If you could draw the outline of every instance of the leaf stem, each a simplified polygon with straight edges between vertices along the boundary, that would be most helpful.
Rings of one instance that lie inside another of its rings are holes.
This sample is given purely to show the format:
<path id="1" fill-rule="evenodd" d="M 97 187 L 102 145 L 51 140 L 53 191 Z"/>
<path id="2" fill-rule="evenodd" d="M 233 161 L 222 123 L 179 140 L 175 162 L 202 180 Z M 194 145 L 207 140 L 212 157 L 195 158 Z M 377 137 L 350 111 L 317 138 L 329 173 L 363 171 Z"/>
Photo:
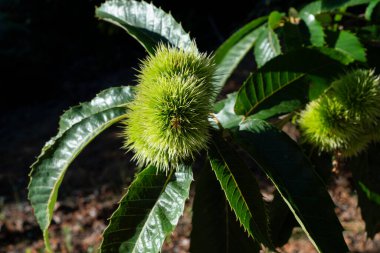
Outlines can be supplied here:
<path id="1" fill-rule="evenodd" d="M 43 231 L 43 235 L 45 247 L 45 252 L 48 253 L 52 253 L 52 251 L 50 243 L 48 230 L 44 230 L 46 231 Z"/>

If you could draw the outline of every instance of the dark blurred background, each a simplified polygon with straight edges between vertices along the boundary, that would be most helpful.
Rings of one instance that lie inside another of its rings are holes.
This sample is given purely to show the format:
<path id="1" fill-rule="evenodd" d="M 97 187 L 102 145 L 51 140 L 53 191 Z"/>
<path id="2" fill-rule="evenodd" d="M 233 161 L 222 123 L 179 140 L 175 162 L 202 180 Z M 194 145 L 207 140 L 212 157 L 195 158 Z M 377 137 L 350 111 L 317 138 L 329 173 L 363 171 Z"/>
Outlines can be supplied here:
<path id="1" fill-rule="evenodd" d="M 140 44 L 119 28 L 97 20 L 94 16 L 94 8 L 103 1 L 97 0 L 0 0 L 0 82 L 2 90 L 0 94 L 1 115 L 0 120 L 0 203 L 25 198 L 28 168 L 38 154 L 45 141 L 55 134 L 59 115 L 68 107 L 90 99 L 101 90 L 113 86 L 134 84 L 135 69 L 138 63 L 146 54 Z M 202 1 L 154 0 L 153 3 L 172 13 L 176 20 L 181 21 L 185 31 L 191 31 L 191 36 L 195 38 L 201 51 L 211 52 L 238 28 L 247 22 L 272 10 L 287 11 L 289 6 L 301 6 L 309 1 L 295 0 L 291 1 L 275 0 L 249 1 L 245 0 L 208 2 Z M 107 145 L 98 140 L 98 149 L 91 145 L 90 150 L 81 155 L 77 167 L 85 167 L 88 173 L 102 169 L 103 163 L 96 162 L 103 157 L 104 164 L 113 162 L 99 154 L 106 148 L 118 150 L 122 142 L 118 140 Z M 83 185 L 83 180 L 78 176 L 67 179 L 74 187 Z M 98 180 L 109 180 L 103 176 Z M 75 173 L 80 173 L 79 169 Z"/>
<path id="2" fill-rule="evenodd" d="M 145 56 L 143 48 L 122 30 L 111 25 L 98 21 L 94 16 L 94 8 L 103 1 L 97 0 L 36 0 L 32 1 L 24 0 L 0 0 L 0 58 L 1 74 L 0 81 L 3 87 L 7 86 L 10 92 L 1 92 L 1 98 L 0 102 L 2 107 L 13 108 L 33 104 L 52 99 L 74 103 L 92 97 L 93 93 L 112 85 L 124 84 L 134 75 L 131 66 L 136 66 L 137 59 Z M 287 11 L 288 6 L 299 5 L 301 1 L 290 1 L 272 0 L 252 1 L 208 2 L 207 8 L 203 1 L 154 0 L 154 4 L 161 7 L 166 11 L 171 11 L 176 20 L 181 21 L 186 31 L 191 31 L 191 35 L 195 38 L 201 50 L 206 51 L 212 51 L 237 28 L 253 18 L 267 14 L 269 10 L 278 10 Z M 121 77 L 109 77 L 116 74 Z"/>

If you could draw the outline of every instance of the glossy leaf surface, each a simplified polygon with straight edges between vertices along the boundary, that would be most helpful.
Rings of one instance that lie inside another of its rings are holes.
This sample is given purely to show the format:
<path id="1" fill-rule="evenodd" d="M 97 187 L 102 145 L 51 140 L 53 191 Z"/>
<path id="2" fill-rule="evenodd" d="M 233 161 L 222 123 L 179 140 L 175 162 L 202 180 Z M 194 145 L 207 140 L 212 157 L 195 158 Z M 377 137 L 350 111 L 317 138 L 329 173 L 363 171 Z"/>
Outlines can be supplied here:
<path id="1" fill-rule="evenodd" d="M 170 14 L 166 13 L 160 8 L 155 7 L 152 3 L 148 3 L 143 1 L 127 0 L 109 0 L 96 8 L 96 16 L 101 19 L 105 20 L 122 28 L 143 45 L 150 54 L 154 54 L 154 50 L 158 43 L 167 43 L 173 46 L 187 50 L 192 47 L 192 42 L 189 34 L 184 31 L 182 27 Z"/>
<path id="2" fill-rule="evenodd" d="M 220 92 L 227 80 L 243 58 L 247 53 L 254 45 L 261 32 L 264 30 L 262 24 L 268 19 L 265 17 L 261 17 L 250 22 L 229 37 L 216 51 L 214 57 L 215 61 L 217 65 L 217 71 L 216 73 L 218 77 L 215 84 L 218 93 Z"/>
<path id="3" fill-rule="evenodd" d="M 189 196 L 190 185 L 193 179 L 191 166 L 184 166 L 176 171 L 173 170 L 167 175 L 162 171 L 153 166 L 149 166 L 137 175 L 137 176 L 128 189 L 127 193 L 123 196 L 117 209 L 112 215 L 108 226 L 104 232 L 101 247 L 101 252 L 150 253 L 160 252 L 163 243 L 166 237 L 176 226 L 179 218 L 183 213 L 185 201 Z"/>
<path id="4" fill-rule="evenodd" d="M 47 230 L 52 218 L 53 209 L 57 199 L 58 191 L 66 171 L 68 167 L 71 163 L 87 145 L 99 134 L 113 124 L 125 118 L 127 110 L 126 106 L 133 98 L 133 92 L 131 87 L 119 87 L 108 89 L 100 93 L 91 101 L 72 108 L 63 114 L 60 121 L 58 134 L 45 144 L 40 155 L 35 163 L 31 166 L 30 181 L 28 188 L 29 192 L 28 196 L 34 209 L 35 215 L 40 226 L 43 231 L 46 246 L 49 247 L 48 236 Z"/>

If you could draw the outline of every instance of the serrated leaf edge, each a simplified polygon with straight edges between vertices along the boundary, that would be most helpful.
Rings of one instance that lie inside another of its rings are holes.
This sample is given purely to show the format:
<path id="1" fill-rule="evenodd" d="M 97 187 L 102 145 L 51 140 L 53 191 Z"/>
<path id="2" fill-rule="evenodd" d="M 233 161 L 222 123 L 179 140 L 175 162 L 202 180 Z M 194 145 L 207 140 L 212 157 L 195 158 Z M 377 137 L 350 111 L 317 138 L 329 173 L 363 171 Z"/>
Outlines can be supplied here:
<path id="1" fill-rule="evenodd" d="M 230 173 L 231 177 L 233 180 L 236 187 L 239 192 L 245 206 L 247 210 L 251 210 L 250 209 L 244 197 L 238 184 L 235 179 L 232 172 L 231 171 L 228 164 L 225 160 L 218 147 L 213 141 L 212 144 L 218 153 L 219 157 L 223 160 L 224 168 L 226 168 Z M 259 243 L 260 243 L 256 237 L 254 237 L 252 233 L 248 231 L 248 230 L 244 225 L 241 220 L 241 219 L 236 212 L 232 207 L 231 203 L 227 195 L 223 189 L 224 193 L 228 202 L 229 206 L 233 211 L 235 214 L 235 219 L 239 221 L 240 225 L 241 226 L 242 226 L 249 236 L 250 236 Z M 254 223 L 256 227 L 259 227 L 255 220 L 253 217 L 251 212 L 249 212 L 249 213 L 251 219 Z M 265 241 L 265 236 L 263 236 L 260 230 L 256 231 L 259 233 L 262 240 Z M 212 170 L 216 173 L 213 167 L 211 160 L 210 161 Z M 222 188 L 223 188 L 221 183 L 216 174 L 216 176 Z M 270 246 L 271 242 L 265 242 Z M 266 208 L 265 211 L 267 211 Z"/>

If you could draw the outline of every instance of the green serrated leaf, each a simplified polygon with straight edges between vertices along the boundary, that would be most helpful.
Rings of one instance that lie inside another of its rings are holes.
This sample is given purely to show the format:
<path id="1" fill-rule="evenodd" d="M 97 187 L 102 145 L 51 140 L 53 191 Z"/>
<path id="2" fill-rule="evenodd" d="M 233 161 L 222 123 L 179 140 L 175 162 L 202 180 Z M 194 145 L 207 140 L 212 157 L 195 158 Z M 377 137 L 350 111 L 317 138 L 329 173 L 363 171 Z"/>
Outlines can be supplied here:
<path id="1" fill-rule="evenodd" d="M 303 7 L 300 11 L 300 13 L 305 12 L 315 15 L 341 8 L 345 8 L 360 5 L 367 4 L 372 0 L 321 0 L 317 1 L 315 1 L 310 3 Z"/>
<path id="2" fill-rule="evenodd" d="M 321 13 L 322 11 L 322 2 L 320 1 L 315 1 L 306 5 L 299 11 L 299 15 L 301 16 L 308 13 L 309 14 L 316 15 Z"/>
<path id="3" fill-rule="evenodd" d="M 371 0 L 369 4 L 366 9 L 365 13 L 365 17 L 367 20 L 371 20 L 372 16 L 373 13 L 376 7 L 380 2 L 380 0 Z"/>
<path id="4" fill-rule="evenodd" d="M 127 31 L 134 38 L 141 43 L 150 54 L 154 54 L 154 50 L 159 42 L 167 43 L 173 46 L 187 50 L 194 48 L 189 34 L 184 31 L 181 24 L 177 23 L 171 15 L 166 13 L 161 9 L 154 6 L 153 4 L 142 1 L 126 0 L 108 0 L 99 7 L 96 8 L 96 16 L 100 19 L 107 21 L 120 27 Z"/>
<path id="5" fill-rule="evenodd" d="M 252 48 L 256 41 L 263 28 L 262 24 L 267 20 L 267 17 L 261 17 L 250 22 L 244 26 L 228 38 L 216 51 L 214 57 L 215 63 L 217 64 L 217 68 L 216 75 L 218 76 L 218 80 L 216 80 L 215 85 L 217 89 L 217 93 L 219 93 L 223 87 L 225 83 L 239 63 L 251 48 Z"/>
<path id="6" fill-rule="evenodd" d="M 275 57 L 281 54 L 281 48 L 279 40 L 277 34 L 270 28 L 268 27 L 262 31 L 259 36 L 256 42 L 254 49 L 254 53 L 256 62 L 259 68 L 260 67 L 261 67 L 266 63 Z"/>
<path id="7" fill-rule="evenodd" d="M 170 171 L 168 175 L 153 166 L 149 166 L 139 173 L 128 189 L 127 193 L 123 196 L 117 209 L 112 215 L 108 226 L 103 234 L 103 240 L 100 247 L 101 252 L 152 253 L 160 252 L 163 243 L 166 237 L 175 227 L 180 217 L 183 213 L 185 201 L 189 195 L 190 185 L 193 179 L 191 166 L 184 166 Z"/>
<path id="8" fill-rule="evenodd" d="M 269 28 L 273 30 L 277 28 L 279 26 L 284 15 L 281 13 L 277 11 L 272 11 L 274 12 L 271 12 L 268 18 L 268 24 Z"/>
<path id="9" fill-rule="evenodd" d="M 80 105 L 69 110 L 63 115 L 60 121 L 60 126 L 58 134 L 45 144 L 40 155 L 35 163 L 31 166 L 30 181 L 28 188 L 29 192 L 28 196 L 34 209 L 34 213 L 43 232 L 46 245 L 49 251 L 49 243 L 47 230 L 51 221 L 53 210 L 57 197 L 59 188 L 68 167 L 88 143 L 89 143 L 99 134 L 113 124 L 126 117 L 126 104 L 130 102 L 133 98 L 133 92 L 131 87 L 118 87 L 108 89 L 102 92 L 91 101 Z"/>
<path id="10" fill-rule="evenodd" d="M 340 62 L 341 63 L 345 65 L 349 65 L 351 63 L 355 61 L 356 60 L 349 55 L 339 50 L 333 48 L 325 47 L 320 47 L 318 48 L 314 48 L 317 50 L 330 58 Z"/>
<path id="11" fill-rule="evenodd" d="M 75 124 L 92 115 L 97 113 L 108 109 L 120 104 L 124 105 L 129 102 L 133 93 L 133 87 L 126 86 L 128 87 L 122 87 L 110 88 L 105 90 L 101 92 L 94 98 L 91 101 L 79 104 L 79 105 L 72 107 L 66 111 L 61 115 L 59 123 L 59 135 L 71 128 Z M 129 98 L 127 102 L 126 98 Z"/>
<path id="12" fill-rule="evenodd" d="M 363 62 L 366 62 L 366 56 L 365 49 L 357 36 L 347 31 L 340 31 L 338 36 L 335 42 L 334 48 L 337 50 L 342 52 L 351 57 L 355 60 Z"/>
<path id="13" fill-rule="evenodd" d="M 325 10 L 331 10 L 335 9 L 348 7 L 365 4 L 369 3 L 370 0 L 321 0 L 322 4 L 322 9 Z"/>
<path id="14" fill-rule="evenodd" d="M 318 47 L 322 47 L 323 46 L 325 42 L 324 38 L 325 36 L 322 25 L 320 23 L 316 18 L 317 17 L 313 14 L 308 12 L 307 8 L 305 11 L 300 12 L 300 17 L 305 23 L 308 28 L 310 35 L 310 40 L 311 44 Z"/>
<path id="15" fill-rule="evenodd" d="M 221 188 L 219 183 L 209 165 L 204 168 L 196 181 L 196 192 L 194 200 L 192 222 L 191 243 L 190 252 L 199 253 L 219 253 L 223 252 L 228 253 L 260 253 L 260 245 L 256 242 L 244 231 L 230 207 Z"/>
<path id="16" fill-rule="evenodd" d="M 239 91 L 237 101 L 235 105 L 235 112 L 246 117 L 255 113 L 255 112 L 259 112 L 258 106 L 270 97 L 277 93 L 281 90 L 290 85 L 298 81 L 306 75 L 302 73 L 288 72 L 259 72 L 250 76 L 244 83 L 242 87 Z"/>
<path id="17" fill-rule="evenodd" d="M 348 164 L 352 172 L 358 197 L 359 207 L 360 205 L 361 214 L 366 225 L 366 230 L 370 238 L 374 237 L 376 233 L 380 232 L 380 187 L 379 183 L 380 177 L 380 172 L 379 168 L 380 160 L 379 156 L 380 146 L 377 142 L 377 144 L 371 144 L 367 150 L 363 152 L 358 156 L 351 159 Z"/>
<path id="18" fill-rule="evenodd" d="M 209 151 L 209 157 L 212 170 L 214 171 L 228 201 L 237 218 L 249 235 L 253 237 L 258 242 L 272 248 L 272 244 L 269 238 L 267 216 L 264 204 L 257 181 L 249 169 L 242 163 L 234 149 L 230 147 L 228 143 L 223 140 L 218 136 L 215 135 Z"/>
<path id="19" fill-rule="evenodd" d="M 243 118 L 244 117 L 240 115 L 236 115 L 234 111 L 234 104 L 235 106 L 237 96 L 237 92 L 227 94 L 227 98 L 222 100 L 217 103 L 216 102 L 216 107 L 215 116 L 220 124 L 221 124 L 223 128 L 232 128 L 237 127 Z"/>
<path id="20" fill-rule="evenodd" d="M 334 205 L 323 183 L 314 171 L 312 166 L 302 152 L 298 145 L 287 135 L 264 121 L 258 120 L 249 120 L 241 124 L 239 131 L 234 132 L 234 138 L 245 150 L 256 163 L 267 175 L 274 184 L 277 189 L 301 226 L 313 244 L 319 252 L 326 252 L 345 253 L 349 251 L 342 236 L 342 228 L 334 212 Z"/>
<path id="21" fill-rule="evenodd" d="M 269 62 L 255 73 L 251 74 L 239 90 L 235 106 L 235 113 L 247 117 L 264 109 L 269 109 L 276 105 L 283 103 L 287 106 L 301 105 L 307 101 L 308 86 L 304 79 L 309 74 L 331 78 L 338 74 L 342 69 L 342 65 L 338 62 L 333 60 L 314 49 L 301 48 L 284 55 L 279 56 Z"/>

